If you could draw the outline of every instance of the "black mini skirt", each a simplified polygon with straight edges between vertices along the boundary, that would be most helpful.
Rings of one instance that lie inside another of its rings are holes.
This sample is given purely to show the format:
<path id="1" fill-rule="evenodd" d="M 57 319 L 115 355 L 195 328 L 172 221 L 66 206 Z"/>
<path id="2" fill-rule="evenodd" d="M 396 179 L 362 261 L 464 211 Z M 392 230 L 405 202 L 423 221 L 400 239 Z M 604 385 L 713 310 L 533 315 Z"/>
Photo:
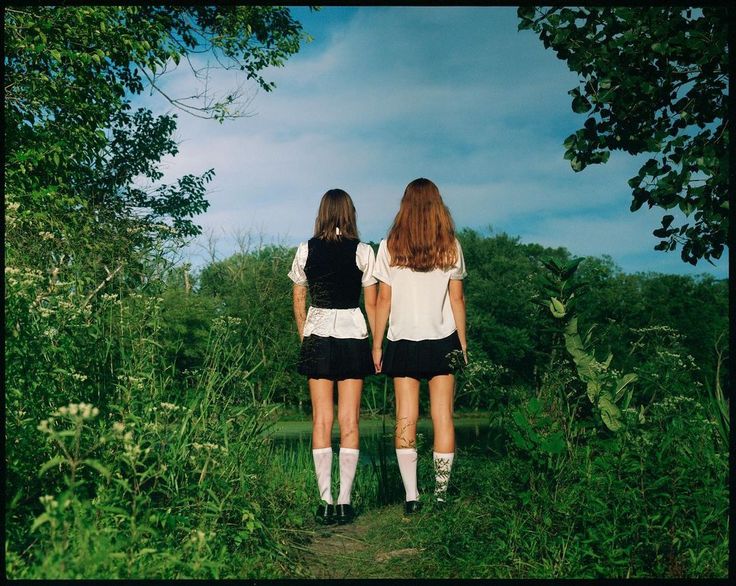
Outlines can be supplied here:
<path id="1" fill-rule="evenodd" d="M 414 341 L 408 340 L 388 341 L 383 356 L 382 373 L 392 377 L 409 377 L 417 379 L 428 379 L 438 375 L 454 374 L 464 363 L 461 345 L 456 331 L 443 339 Z"/>
<path id="2" fill-rule="evenodd" d="M 301 347 L 297 371 L 309 378 L 329 379 L 333 381 L 347 379 L 362 379 L 371 374 L 375 374 L 370 345 L 368 338 L 361 339 L 351 338 L 339 338 L 311 335 L 304 337 Z"/>

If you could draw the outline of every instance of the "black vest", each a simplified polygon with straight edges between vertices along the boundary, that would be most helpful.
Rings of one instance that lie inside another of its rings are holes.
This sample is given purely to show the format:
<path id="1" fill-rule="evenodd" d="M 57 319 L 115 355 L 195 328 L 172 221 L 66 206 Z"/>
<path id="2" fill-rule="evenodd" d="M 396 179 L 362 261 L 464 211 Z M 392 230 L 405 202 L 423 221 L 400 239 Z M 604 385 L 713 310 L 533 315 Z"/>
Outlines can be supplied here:
<path id="1" fill-rule="evenodd" d="M 356 251 L 360 240 L 344 239 L 336 241 L 327 241 L 315 238 L 311 238 L 308 242 L 308 256 L 305 267 L 311 300 L 311 306 L 322 308 L 347 309 L 358 307 L 362 283 L 362 272 L 356 265 Z"/>

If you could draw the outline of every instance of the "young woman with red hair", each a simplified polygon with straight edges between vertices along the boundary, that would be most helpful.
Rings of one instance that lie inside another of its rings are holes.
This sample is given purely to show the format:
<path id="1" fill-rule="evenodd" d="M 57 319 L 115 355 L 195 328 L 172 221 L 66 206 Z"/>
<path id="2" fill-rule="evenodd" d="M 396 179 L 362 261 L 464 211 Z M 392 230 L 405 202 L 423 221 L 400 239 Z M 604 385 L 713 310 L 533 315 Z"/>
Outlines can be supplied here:
<path id="1" fill-rule="evenodd" d="M 450 356 L 454 351 L 461 351 L 467 364 L 466 318 L 462 279 L 466 276 L 461 245 L 455 237 L 453 221 L 436 185 L 428 179 L 418 178 L 407 186 L 388 237 L 380 242 L 373 275 L 380 281 L 372 352 L 375 369 L 393 378 L 396 397 L 395 445 L 399 467 L 406 493 L 404 513 L 411 514 L 420 509 L 417 479 L 416 424 L 418 419 L 420 379 L 428 380 L 434 436 L 435 498 L 437 502 L 444 502 L 455 450 L 455 442 L 453 421 L 454 369 Z M 387 348 L 382 352 L 382 342 L 388 321 Z"/>
<path id="2" fill-rule="evenodd" d="M 315 224 L 314 237 L 298 246 L 289 276 L 294 283 L 293 292 L 294 313 L 301 344 L 298 372 L 307 376 L 313 412 L 312 452 L 321 501 L 316 513 L 317 520 L 323 524 L 352 522 L 355 514 L 351 501 L 351 490 L 359 457 L 359 427 L 360 402 L 364 376 L 374 373 L 366 322 L 359 307 L 361 288 L 364 292 L 365 311 L 373 331 L 376 298 L 376 281 L 372 274 L 375 258 L 372 248 L 358 239 L 355 209 L 350 196 L 342 189 L 330 189 L 322 198 Z M 331 441 L 335 383 L 338 395 L 338 421 L 340 429 L 340 488 L 336 507 L 333 502 L 331 483 L 332 452 Z M 310 308 L 306 311 L 307 290 L 310 296 Z"/>

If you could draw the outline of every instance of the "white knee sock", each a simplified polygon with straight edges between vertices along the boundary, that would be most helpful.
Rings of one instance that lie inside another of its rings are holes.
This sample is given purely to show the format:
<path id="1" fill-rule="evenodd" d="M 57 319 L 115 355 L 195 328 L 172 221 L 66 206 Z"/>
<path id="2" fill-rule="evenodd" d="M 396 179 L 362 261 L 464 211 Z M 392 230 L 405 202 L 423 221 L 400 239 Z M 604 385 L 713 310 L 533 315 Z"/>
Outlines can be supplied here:
<path id="1" fill-rule="evenodd" d="M 327 447 L 312 450 L 318 486 L 320 494 L 320 498 L 329 504 L 333 504 L 331 489 L 332 447 Z"/>
<path id="2" fill-rule="evenodd" d="M 341 447 L 339 453 L 340 487 L 337 504 L 351 504 L 351 492 L 357 466 L 359 454 L 359 449 Z"/>
<path id="3" fill-rule="evenodd" d="M 396 453 L 399 467 L 406 494 L 406 501 L 411 501 L 418 500 L 419 495 L 417 487 L 417 452 L 415 448 L 397 448 Z"/>
<path id="4" fill-rule="evenodd" d="M 443 453 L 433 452 L 433 459 L 436 478 L 435 493 L 437 500 L 444 501 L 448 485 L 454 457 L 454 453 Z"/>

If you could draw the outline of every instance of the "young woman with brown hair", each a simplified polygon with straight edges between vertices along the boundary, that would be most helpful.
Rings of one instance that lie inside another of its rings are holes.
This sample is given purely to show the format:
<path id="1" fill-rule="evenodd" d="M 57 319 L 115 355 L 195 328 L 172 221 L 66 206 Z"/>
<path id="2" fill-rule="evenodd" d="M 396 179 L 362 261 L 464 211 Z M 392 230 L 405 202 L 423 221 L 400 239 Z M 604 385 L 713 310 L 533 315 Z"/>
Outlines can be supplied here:
<path id="1" fill-rule="evenodd" d="M 364 376 L 374 373 L 366 323 L 359 307 L 361 287 L 364 293 L 365 308 L 372 331 L 375 323 L 376 281 L 372 274 L 376 257 L 371 247 L 359 241 L 354 204 L 349 195 L 341 189 L 330 189 L 322 198 L 315 224 L 314 237 L 298 246 L 289 276 L 293 282 L 293 304 L 296 323 L 301 343 L 298 372 L 307 376 L 313 411 L 312 451 L 321 502 L 315 515 L 320 523 L 350 523 L 355 515 L 351 502 L 351 491 L 359 456 L 359 427 L 360 401 Z M 338 421 L 340 429 L 340 487 L 336 508 L 333 503 L 331 484 L 332 450 L 331 443 L 335 382 L 338 394 Z M 307 290 L 311 300 L 308 313 L 306 309 Z"/>
<path id="2" fill-rule="evenodd" d="M 454 371 L 449 355 L 455 351 L 461 351 L 467 364 L 466 318 L 462 279 L 466 276 L 461 246 L 455 237 L 453 221 L 436 185 L 428 179 L 420 178 L 411 182 L 405 190 L 399 209 L 387 238 L 380 243 L 373 275 L 380 281 L 372 352 L 376 371 L 393 377 L 396 400 L 395 444 L 398 462 L 406 493 L 405 512 L 409 515 L 420 509 L 417 477 L 416 426 L 418 418 L 420 379 L 428 379 L 434 436 L 435 496 L 437 502 L 444 502 L 455 450 L 454 427 L 453 423 Z M 387 322 L 388 330 L 385 354 L 381 345 Z"/>

